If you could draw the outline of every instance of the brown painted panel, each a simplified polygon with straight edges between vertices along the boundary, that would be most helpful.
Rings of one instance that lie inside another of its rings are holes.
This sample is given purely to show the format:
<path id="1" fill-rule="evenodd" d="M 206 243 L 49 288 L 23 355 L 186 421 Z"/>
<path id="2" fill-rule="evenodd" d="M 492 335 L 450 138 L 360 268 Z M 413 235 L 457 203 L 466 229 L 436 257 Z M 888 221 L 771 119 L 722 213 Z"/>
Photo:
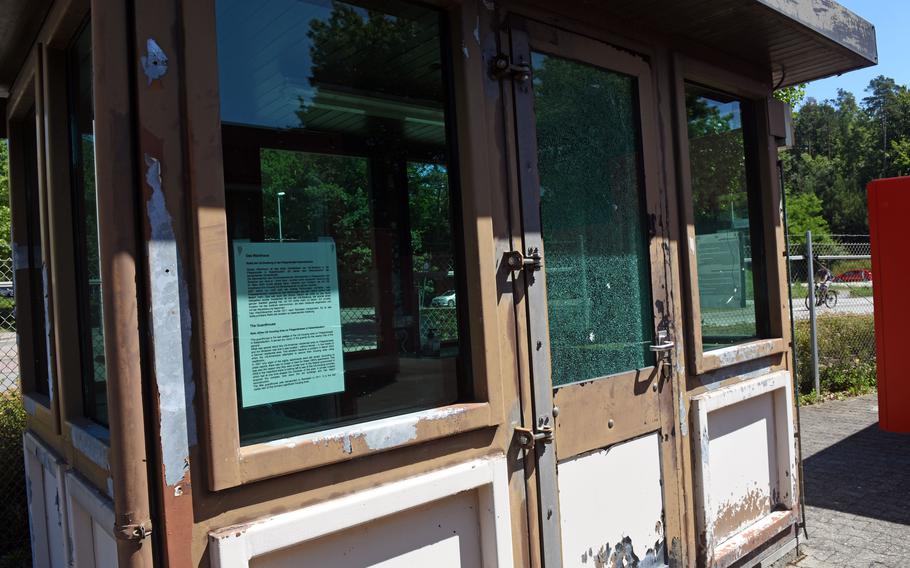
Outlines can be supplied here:
<path id="1" fill-rule="evenodd" d="M 557 459 L 563 460 L 581 453 L 608 446 L 661 428 L 658 367 L 651 367 L 637 371 L 570 385 L 557 389 L 554 400 L 555 406 L 560 409 L 556 421 L 556 439 Z"/>

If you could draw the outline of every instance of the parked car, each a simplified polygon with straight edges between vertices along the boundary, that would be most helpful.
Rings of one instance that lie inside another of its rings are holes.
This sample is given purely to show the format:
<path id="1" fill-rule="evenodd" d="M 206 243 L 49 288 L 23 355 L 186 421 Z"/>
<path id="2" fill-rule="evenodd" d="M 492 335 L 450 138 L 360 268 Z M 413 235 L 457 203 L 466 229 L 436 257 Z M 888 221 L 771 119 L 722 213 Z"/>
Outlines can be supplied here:
<path id="1" fill-rule="evenodd" d="M 431 304 L 434 307 L 454 307 L 456 304 L 456 293 L 454 290 L 450 290 L 443 293 L 443 294 L 432 299 Z"/>
<path id="2" fill-rule="evenodd" d="M 872 282 L 872 274 L 871 270 L 865 269 L 858 269 L 856 270 L 850 270 L 843 273 L 834 278 L 834 282 Z"/>
<path id="3" fill-rule="evenodd" d="M 0 284 L 0 297 L 10 298 L 14 298 L 14 289 L 11 281 L 2 281 Z"/>

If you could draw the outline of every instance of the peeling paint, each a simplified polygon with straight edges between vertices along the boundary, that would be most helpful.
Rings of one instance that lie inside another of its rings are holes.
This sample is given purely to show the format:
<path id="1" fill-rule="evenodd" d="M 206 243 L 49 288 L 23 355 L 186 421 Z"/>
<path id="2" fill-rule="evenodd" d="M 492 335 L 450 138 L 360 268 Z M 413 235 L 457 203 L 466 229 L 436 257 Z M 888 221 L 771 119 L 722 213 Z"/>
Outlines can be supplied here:
<path id="1" fill-rule="evenodd" d="M 50 314 L 50 309 L 49 278 L 47 265 L 42 262 L 42 277 L 44 313 L 45 337 L 46 350 L 45 355 L 47 367 L 47 384 L 49 400 L 53 401 L 55 397 L 55 390 L 53 382 L 54 375 L 51 355 L 54 351 L 52 348 L 52 335 L 53 329 L 51 325 Z"/>
<path id="2" fill-rule="evenodd" d="M 626 536 L 612 547 L 609 543 L 602 546 L 595 555 L 589 551 L 581 556 L 584 565 L 590 557 L 593 561 L 595 568 L 662 568 L 666 566 L 663 560 L 664 543 L 662 539 L 655 542 L 653 547 L 647 549 L 642 559 L 635 552 L 631 537 Z"/>
<path id="3" fill-rule="evenodd" d="M 106 436 L 106 431 L 98 425 L 91 424 L 84 427 L 80 426 L 72 426 L 70 432 L 73 447 L 79 451 L 100 468 L 106 470 L 110 470 L 108 455 L 108 446 L 102 441 Z"/>
<path id="4" fill-rule="evenodd" d="M 147 54 L 140 57 L 143 71 L 147 78 L 148 85 L 151 85 L 153 81 L 161 78 L 166 74 L 168 67 L 168 59 L 163 50 L 154 39 L 150 38 L 147 41 Z"/>
<path id="5" fill-rule="evenodd" d="M 355 441 L 360 440 L 370 450 L 378 451 L 402 445 L 416 439 L 418 426 L 421 422 L 443 420 L 464 413 L 465 409 L 460 406 L 419 412 L 392 418 L 378 420 L 358 426 L 343 427 L 314 434 L 308 434 L 266 442 L 271 446 L 283 446 L 290 449 L 305 444 L 326 446 L 339 443 L 343 452 L 350 455 L 353 451 Z"/>
<path id="6" fill-rule="evenodd" d="M 159 160 L 145 154 L 146 173 L 145 180 L 153 192 L 147 203 L 147 212 L 150 229 L 148 251 L 151 291 L 151 317 L 154 346 L 154 365 L 160 405 L 160 441 L 166 484 L 171 487 L 182 480 L 189 466 L 189 444 L 194 428 L 192 413 L 193 389 L 188 347 L 190 325 L 186 285 L 182 277 L 174 231 L 161 186 L 161 165 Z"/>
<path id="7" fill-rule="evenodd" d="M 688 434 L 688 418 L 686 409 L 685 398 L 684 392 L 680 391 L 678 394 L 679 404 L 679 410 L 680 432 L 683 437 L 686 437 Z"/>

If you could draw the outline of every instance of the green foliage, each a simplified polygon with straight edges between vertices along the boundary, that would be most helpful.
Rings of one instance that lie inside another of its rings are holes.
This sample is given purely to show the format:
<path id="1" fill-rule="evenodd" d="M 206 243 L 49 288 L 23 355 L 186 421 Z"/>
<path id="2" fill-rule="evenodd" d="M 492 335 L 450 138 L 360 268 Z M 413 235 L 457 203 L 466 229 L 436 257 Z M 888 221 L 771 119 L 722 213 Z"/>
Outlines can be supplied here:
<path id="1" fill-rule="evenodd" d="M 812 194 L 821 200 L 821 212 L 799 221 L 805 224 L 817 224 L 820 218 L 827 222 L 830 232 L 836 234 L 864 234 L 868 232 L 865 189 L 868 182 L 877 178 L 910 175 L 910 89 L 888 77 L 878 76 L 870 81 L 860 102 L 852 93 L 840 89 L 835 99 L 819 101 L 809 97 L 795 115 L 795 148 L 781 154 L 785 164 L 785 184 L 790 208 L 791 234 L 800 232 L 794 225 L 793 203 L 803 194 Z M 787 101 L 802 99 L 799 92 L 782 90 L 774 94 L 780 99 Z M 813 204 L 803 200 L 799 207 Z"/>
<path id="2" fill-rule="evenodd" d="M 0 494 L 0 519 L 12 520 L 26 519 L 28 515 L 26 498 L 24 470 L 21 466 L 22 454 L 22 433 L 25 427 L 25 412 L 18 393 L 0 393 L 0 455 L 10 462 L 19 466 L 4 468 L 4 484 L 0 487 L 6 490 Z M 29 539 L 27 523 L 9 522 L 0 533 L 0 567 L 29 565 Z"/>
<path id="3" fill-rule="evenodd" d="M 798 107 L 805 97 L 806 93 L 806 84 L 800 84 L 776 90 L 773 94 L 775 98 L 787 104 L 794 109 Z"/>
<path id="4" fill-rule="evenodd" d="M 866 394 L 876 389 L 876 368 L 873 315 L 819 315 L 817 331 L 821 392 L 800 400 L 808 402 L 834 396 Z M 806 395 L 815 390 L 811 373 L 811 358 L 809 321 L 796 321 L 795 348 L 800 392 Z"/>
<path id="5" fill-rule="evenodd" d="M 822 200 L 813 193 L 803 193 L 792 197 L 788 197 L 787 204 L 788 226 L 791 237 L 791 242 L 803 242 L 807 230 L 811 230 L 813 235 L 821 240 L 830 240 L 830 229 L 827 221 L 823 215 Z"/>
<path id="6" fill-rule="evenodd" d="M 9 173 L 8 146 L 5 139 L 0 139 L 0 260 L 11 258 L 11 250 L 10 246 L 11 236 L 11 220 L 9 202 Z"/>

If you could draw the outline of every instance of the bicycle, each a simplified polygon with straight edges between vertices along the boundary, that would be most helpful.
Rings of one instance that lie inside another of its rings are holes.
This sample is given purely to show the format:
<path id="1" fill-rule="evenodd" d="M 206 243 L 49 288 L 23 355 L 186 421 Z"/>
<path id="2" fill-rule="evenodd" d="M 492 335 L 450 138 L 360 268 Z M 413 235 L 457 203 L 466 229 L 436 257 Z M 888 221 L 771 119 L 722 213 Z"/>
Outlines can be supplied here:
<path id="1" fill-rule="evenodd" d="M 816 307 L 824 306 L 832 310 L 837 305 L 838 297 L 837 291 L 829 287 L 822 293 L 820 283 L 815 286 L 815 302 Z M 810 296 L 806 295 L 805 301 L 806 309 L 810 310 Z"/>

